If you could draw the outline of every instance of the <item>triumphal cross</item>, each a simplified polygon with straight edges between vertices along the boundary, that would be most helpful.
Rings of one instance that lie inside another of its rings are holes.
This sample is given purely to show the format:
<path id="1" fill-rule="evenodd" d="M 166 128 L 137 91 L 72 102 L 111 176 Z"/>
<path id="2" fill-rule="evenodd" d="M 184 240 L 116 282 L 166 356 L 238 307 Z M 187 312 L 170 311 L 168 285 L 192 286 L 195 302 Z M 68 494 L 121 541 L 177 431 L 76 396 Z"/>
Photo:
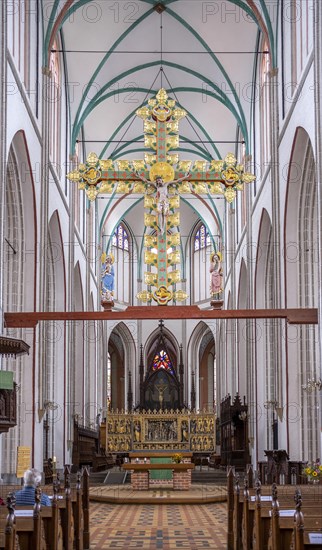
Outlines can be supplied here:
<path id="1" fill-rule="evenodd" d="M 79 165 L 78 169 L 68 174 L 68 179 L 78 183 L 79 188 L 84 190 L 90 200 L 95 200 L 98 194 L 110 194 L 115 193 L 126 194 L 135 193 L 144 194 L 144 207 L 149 211 L 145 214 L 144 223 L 151 233 L 144 236 L 145 250 L 145 263 L 151 266 L 151 270 L 145 273 L 145 282 L 149 289 L 141 291 L 137 296 L 141 301 L 149 302 L 153 299 L 161 306 L 172 300 L 176 302 L 185 300 L 188 296 L 181 290 L 169 290 L 181 280 L 177 266 L 180 262 L 180 234 L 178 229 L 180 224 L 179 203 L 179 196 L 184 193 L 205 194 L 221 194 L 229 203 L 234 200 L 237 190 L 243 190 L 244 183 L 248 183 L 256 179 L 253 175 L 244 171 L 243 165 L 239 164 L 233 154 L 229 153 L 224 160 L 211 160 L 179 161 L 179 155 L 170 152 L 179 148 L 179 121 L 187 115 L 186 111 L 177 106 L 175 100 L 169 98 L 166 90 L 160 89 L 155 98 L 148 100 L 147 104 L 137 110 L 136 115 L 144 120 L 144 129 L 145 147 L 150 151 L 145 154 L 144 160 L 100 160 L 95 153 L 90 153 L 85 163 Z"/>

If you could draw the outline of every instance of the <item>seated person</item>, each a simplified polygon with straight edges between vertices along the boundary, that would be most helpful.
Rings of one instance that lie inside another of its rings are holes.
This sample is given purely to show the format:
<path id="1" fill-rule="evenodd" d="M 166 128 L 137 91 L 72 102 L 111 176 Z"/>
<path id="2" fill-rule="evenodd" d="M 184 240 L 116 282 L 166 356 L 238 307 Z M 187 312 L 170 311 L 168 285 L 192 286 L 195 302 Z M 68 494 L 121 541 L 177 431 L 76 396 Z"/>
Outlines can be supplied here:
<path id="1" fill-rule="evenodd" d="M 21 490 L 15 493 L 16 502 L 16 506 L 33 505 L 35 504 L 35 491 L 36 487 L 40 484 L 41 480 L 41 473 L 35 468 L 28 470 L 24 473 L 24 488 Z M 42 493 L 41 500 L 41 505 L 47 506 L 51 506 L 51 502 L 48 496 Z"/>

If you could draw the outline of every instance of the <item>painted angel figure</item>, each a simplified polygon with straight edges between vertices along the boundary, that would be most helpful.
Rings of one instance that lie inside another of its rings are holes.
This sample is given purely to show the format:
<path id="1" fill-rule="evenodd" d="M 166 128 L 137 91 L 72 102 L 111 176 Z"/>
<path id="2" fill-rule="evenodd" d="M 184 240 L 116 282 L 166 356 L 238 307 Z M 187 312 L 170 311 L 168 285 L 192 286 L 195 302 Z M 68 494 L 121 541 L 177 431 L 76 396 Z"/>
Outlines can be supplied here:
<path id="1" fill-rule="evenodd" d="M 218 296 L 223 291 L 222 284 L 223 275 L 222 272 L 222 256 L 220 252 L 215 252 L 211 255 L 210 274 L 211 272 L 210 286 L 210 290 L 211 296 Z"/>
<path id="2" fill-rule="evenodd" d="M 169 213 L 168 187 L 173 186 L 189 178 L 190 174 L 189 171 L 184 177 L 168 182 L 164 182 L 162 176 L 156 176 L 155 183 L 143 177 L 136 171 L 137 176 L 145 183 L 152 186 L 156 191 L 156 196 L 158 216 L 158 227 L 162 235 L 164 233 L 166 222 L 166 218 Z"/>
<path id="3" fill-rule="evenodd" d="M 114 287 L 114 266 L 113 268 L 114 259 L 113 255 L 110 254 L 105 256 L 105 262 L 102 255 L 102 268 L 101 285 L 101 289 L 102 301 L 106 301 L 109 302 L 113 301 Z"/>

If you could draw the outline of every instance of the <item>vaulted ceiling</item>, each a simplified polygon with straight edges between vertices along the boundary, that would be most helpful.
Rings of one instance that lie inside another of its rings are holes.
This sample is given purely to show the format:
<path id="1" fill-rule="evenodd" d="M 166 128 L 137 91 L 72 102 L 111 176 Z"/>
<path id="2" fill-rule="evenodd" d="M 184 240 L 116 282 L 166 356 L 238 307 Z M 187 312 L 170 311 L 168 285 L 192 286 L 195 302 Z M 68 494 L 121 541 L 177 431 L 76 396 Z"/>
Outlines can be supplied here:
<path id="1" fill-rule="evenodd" d="M 144 159 L 143 122 L 134 112 L 162 87 L 187 111 L 188 116 L 180 122 L 180 160 L 222 158 L 229 152 L 237 153 L 242 150 L 247 154 L 252 150 L 252 103 L 258 54 L 263 45 L 262 36 L 267 43 L 272 68 L 276 63 L 275 56 L 273 17 L 278 0 L 267 2 L 263 0 L 226 0 L 205 2 L 200 0 L 137 0 L 133 1 L 85 0 L 43 0 L 45 34 L 44 63 L 47 63 L 58 31 L 61 37 L 60 46 L 64 53 L 71 125 L 70 148 L 74 151 L 78 140 L 78 151 L 83 150 L 85 158 L 91 150 L 102 158 Z M 104 232 L 109 234 L 121 218 L 127 220 L 135 235 L 143 235 L 143 198 L 137 195 L 130 197 L 101 197 L 98 201 L 98 217 Z M 201 216 L 215 235 L 221 230 L 225 200 L 221 197 L 197 197 L 187 196 L 181 207 L 181 234 L 188 235 L 196 220 Z"/>

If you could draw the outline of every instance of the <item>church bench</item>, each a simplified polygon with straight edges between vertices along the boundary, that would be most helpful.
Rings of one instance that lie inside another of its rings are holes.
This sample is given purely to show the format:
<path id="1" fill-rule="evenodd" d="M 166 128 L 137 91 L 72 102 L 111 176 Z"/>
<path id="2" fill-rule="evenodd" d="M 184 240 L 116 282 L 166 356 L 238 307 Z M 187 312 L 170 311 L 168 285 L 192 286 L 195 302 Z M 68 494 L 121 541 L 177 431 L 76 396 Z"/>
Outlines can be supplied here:
<path id="1" fill-rule="evenodd" d="M 65 479 L 64 496 L 58 496 L 58 484 L 55 479 L 53 490 L 52 507 L 43 506 L 38 510 L 39 526 L 37 533 L 41 531 L 40 544 L 44 539 L 47 550 L 59 550 L 63 548 L 67 550 L 86 550 L 90 548 L 89 525 L 89 474 L 86 468 L 82 472 L 77 474 L 76 488 L 70 489 L 70 470 L 68 466 L 65 470 Z M 35 507 L 17 507 L 18 514 L 28 514 L 20 517 L 16 517 L 14 526 L 15 534 L 12 534 L 12 539 L 17 534 L 20 542 L 21 550 L 29 548 L 36 550 L 33 540 L 35 529 L 35 520 L 33 512 L 36 508 Z M 5 507 L 0 507 L 0 548 L 5 548 L 5 534 L 7 519 L 7 511 Z"/>
<path id="2" fill-rule="evenodd" d="M 231 467 L 227 477 L 228 479 L 228 521 L 227 548 L 230 550 L 239 550 L 242 548 L 251 548 L 256 543 L 256 539 L 261 540 L 261 531 L 262 525 L 259 523 L 259 530 L 256 534 L 255 523 L 256 499 L 256 490 L 248 487 L 248 476 L 246 476 L 245 490 L 240 490 L 238 476 L 235 479 L 234 473 Z M 305 499 L 305 508 L 310 508 L 310 514 L 321 504 L 322 508 L 322 486 L 313 486 L 301 486 L 301 490 Z M 287 509 L 294 508 L 294 494 L 295 486 L 291 485 L 289 486 L 284 485 L 278 487 L 280 507 Z M 272 505 L 271 486 L 265 486 L 261 488 L 261 498 L 260 509 L 267 509 L 269 514 Z M 266 541 L 268 535 L 266 529 Z M 263 544 L 259 547 L 262 550 Z"/>
<path id="3" fill-rule="evenodd" d="M 260 493 L 260 483 L 257 481 L 257 494 L 255 498 L 255 502 L 251 502 L 249 513 L 253 515 L 252 543 L 251 548 L 259 550 L 282 550 L 290 548 L 293 535 L 295 507 L 294 500 L 298 508 L 298 501 L 302 507 L 302 502 L 300 492 L 296 491 L 295 497 L 284 495 L 277 502 L 277 494 L 276 485 L 274 484 L 272 490 L 272 500 L 262 501 Z M 307 528 L 315 528 L 319 527 L 322 517 L 322 498 L 313 495 L 313 498 L 306 498 L 303 510 L 307 519 Z M 250 501 L 245 503 L 247 508 Z"/>

